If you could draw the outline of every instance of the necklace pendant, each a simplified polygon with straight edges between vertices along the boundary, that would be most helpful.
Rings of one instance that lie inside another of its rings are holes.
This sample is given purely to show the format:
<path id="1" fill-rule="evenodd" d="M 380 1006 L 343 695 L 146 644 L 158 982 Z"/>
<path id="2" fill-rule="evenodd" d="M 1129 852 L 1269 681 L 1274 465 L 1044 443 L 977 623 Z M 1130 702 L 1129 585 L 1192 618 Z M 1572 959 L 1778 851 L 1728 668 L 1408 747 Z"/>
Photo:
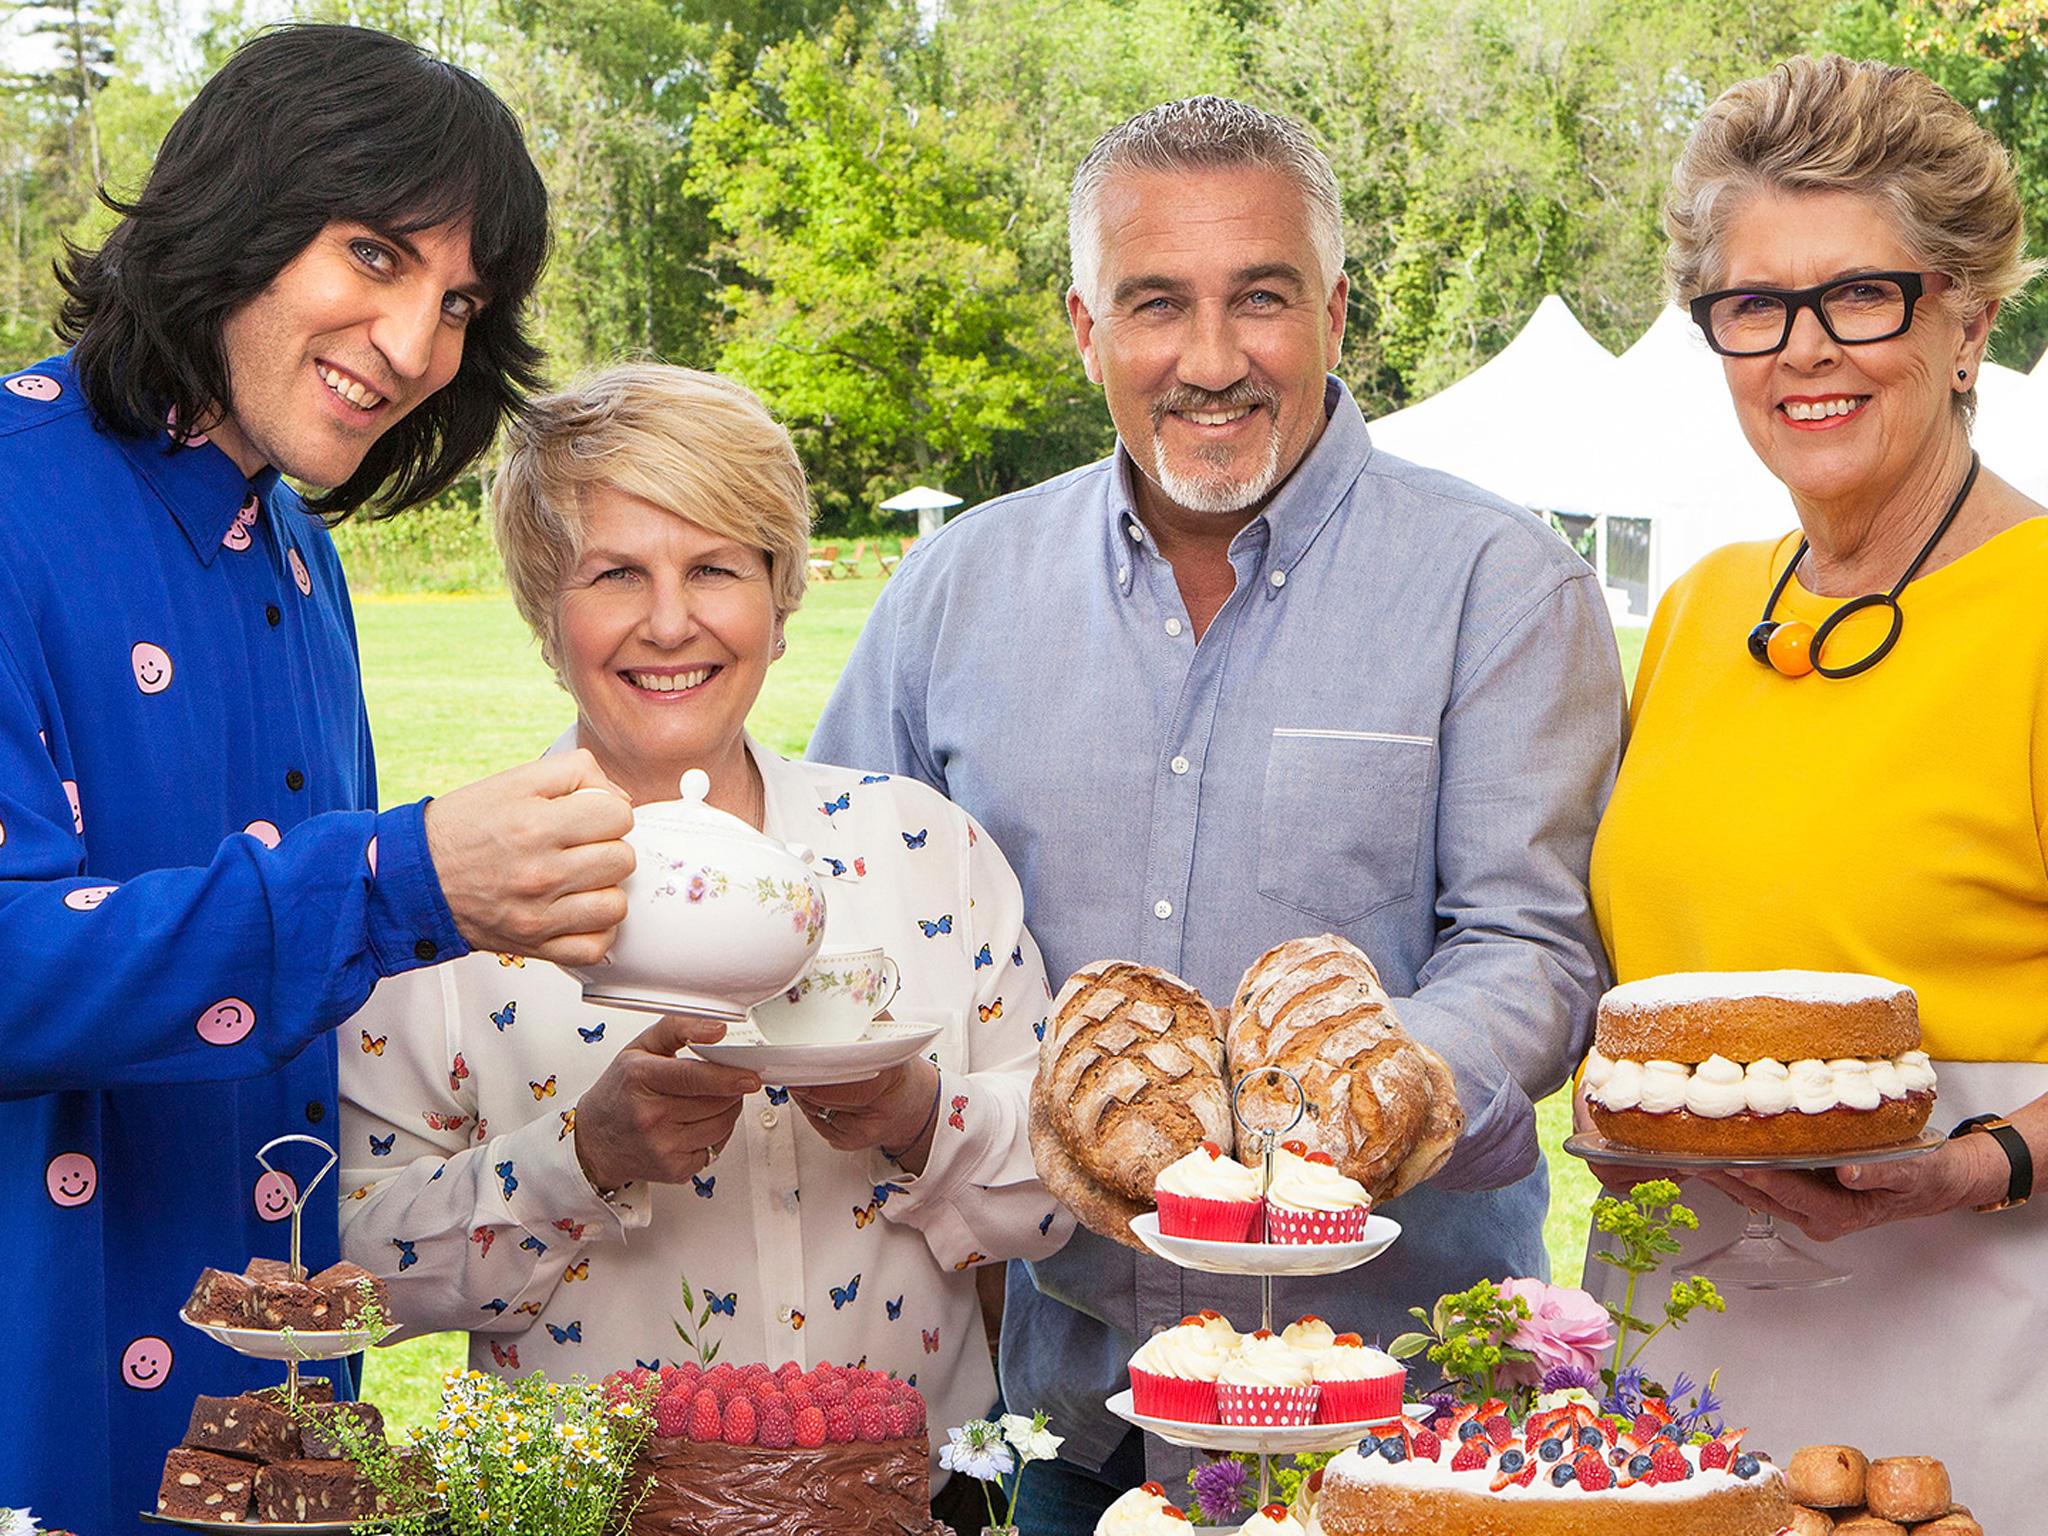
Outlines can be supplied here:
<path id="1" fill-rule="evenodd" d="M 1759 665 L 1770 666 L 1771 660 L 1768 651 L 1769 639 L 1779 626 L 1777 621 L 1764 620 L 1754 626 L 1747 636 L 1747 648 L 1751 656 Z"/>
<path id="2" fill-rule="evenodd" d="M 1769 666 L 1787 678 L 1803 677 L 1814 670 L 1813 645 L 1815 629 L 1810 625 L 1796 620 L 1776 624 L 1767 639 L 1766 649 Z"/>

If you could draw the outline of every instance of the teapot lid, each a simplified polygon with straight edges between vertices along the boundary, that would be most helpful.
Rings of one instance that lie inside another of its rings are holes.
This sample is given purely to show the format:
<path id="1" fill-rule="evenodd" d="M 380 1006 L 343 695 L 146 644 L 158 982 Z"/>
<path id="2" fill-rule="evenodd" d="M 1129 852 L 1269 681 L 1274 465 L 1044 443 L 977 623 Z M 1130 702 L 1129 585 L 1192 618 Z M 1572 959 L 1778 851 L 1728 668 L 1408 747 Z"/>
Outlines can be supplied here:
<path id="1" fill-rule="evenodd" d="M 643 804 L 635 810 L 636 825 L 666 828 L 686 828 L 765 840 L 764 835 L 740 818 L 711 806 L 707 802 L 711 780 L 702 768 L 691 768 L 681 776 L 678 799 Z"/>

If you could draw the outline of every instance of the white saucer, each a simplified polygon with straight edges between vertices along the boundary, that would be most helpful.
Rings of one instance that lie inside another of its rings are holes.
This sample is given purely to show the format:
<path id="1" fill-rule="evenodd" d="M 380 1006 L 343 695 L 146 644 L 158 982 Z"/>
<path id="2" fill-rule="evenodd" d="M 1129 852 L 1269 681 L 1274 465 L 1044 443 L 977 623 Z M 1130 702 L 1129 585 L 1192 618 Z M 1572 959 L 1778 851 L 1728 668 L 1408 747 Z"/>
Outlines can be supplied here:
<path id="1" fill-rule="evenodd" d="M 378 1342 L 383 1337 L 362 1329 L 333 1331 L 257 1329 L 199 1322 L 180 1310 L 180 1320 L 212 1337 L 218 1342 L 246 1356 L 276 1361 L 312 1361 L 333 1359 L 359 1353 Z"/>
<path id="2" fill-rule="evenodd" d="M 1377 1257 L 1401 1235 L 1401 1226 L 1393 1219 L 1376 1214 L 1369 1215 L 1363 1237 L 1355 1242 L 1290 1244 L 1212 1241 L 1160 1234 L 1157 1212 L 1148 1212 L 1130 1219 L 1130 1230 L 1155 1254 L 1181 1267 L 1209 1273 L 1236 1275 L 1304 1276 L 1333 1274 L 1352 1269 Z"/>
<path id="3" fill-rule="evenodd" d="M 752 1071 L 766 1083 L 782 1087 L 806 1087 L 864 1081 L 916 1057 L 942 1032 L 942 1026 L 880 1022 L 870 1025 L 865 1037 L 849 1043 L 771 1045 L 750 1029 L 740 1028 L 714 1043 L 693 1043 L 688 1049 L 706 1061 Z"/>
<path id="4" fill-rule="evenodd" d="M 1286 1427 L 1196 1424 L 1141 1415 L 1133 1409 L 1133 1394 L 1128 1388 L 1107 1399 L 1108 1410 L 1129 1423 L 1172 1444 L 1194 1449 L 1286 1455 L 1345 1449 L 1356 1443 L 1369 1428 L 1393 1421 L 1379 1418 L 1352 1423 L 1314 1424 Z"/>
<path id="5" fill-rule="evenodd" d="M 353 1532 L 369 1529 L 386 1530 L 390 1528 L 386 1517 L 367 1517 L 353 1521 L 293 1523 L 274 1523 L 251 1520 L 233 1521 L 209 1521 L 168 1516 L 151 1511 L 141 1511 L 138 1516 L 143 1522 L 199 1532 L 256 1533 L 288 1533 L 292 1536 L 349 1536 Z"/>

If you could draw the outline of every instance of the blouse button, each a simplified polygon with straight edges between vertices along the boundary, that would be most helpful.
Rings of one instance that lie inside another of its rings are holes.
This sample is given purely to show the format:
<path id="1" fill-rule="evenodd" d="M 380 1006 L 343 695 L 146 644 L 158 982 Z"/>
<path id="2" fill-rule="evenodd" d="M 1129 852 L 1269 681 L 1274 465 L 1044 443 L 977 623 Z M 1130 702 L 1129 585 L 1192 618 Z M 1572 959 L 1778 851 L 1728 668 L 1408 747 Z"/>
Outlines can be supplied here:
<path id="1" fill-rule="evenodd" d="M 792 1308 L 785 1306 L 778 1311 L 778 1319 L 782 1324 L 787 1324 L 791 1322 L 793 1315 Z"/>
<path id="2" fill-rule="evenodd" d="M 266 605 L 265 612 L 266 621 L 272 627 L 277 627 L 281 622 L 281 609 L 275 605 Z"/>
<path id="3" fill-rule="evenodd" d="M 764 1128 L 773 1129 L 779 1122 L 779 1117 L 773 1109 L 764 1109 L 760 1115 L 760 1123 Z"/>
<path id="4" fill-rule="evenodd" d="M 413 948 L 416 958 L 423 962 L 430 963 L 434 961 L 438 954 L 438 948 L 434 941 L 424 938 L 417 940 Z"/>
<path id="5" fill-rule="evenodd" d="M 302 790 L 306 781 L 304 773 L 297 769 L 291 769 L 285 776 L 285 782 L 289 791 L 297 792 Z"/>
<path id="6" fill-rule="evenodd" d="M 324 1120 L 326 1109 L 324 1103 L 318 1100 L 308 1102 L 305 1108 L 305 1119 L 312 1124 L 319 1124 Z"/>

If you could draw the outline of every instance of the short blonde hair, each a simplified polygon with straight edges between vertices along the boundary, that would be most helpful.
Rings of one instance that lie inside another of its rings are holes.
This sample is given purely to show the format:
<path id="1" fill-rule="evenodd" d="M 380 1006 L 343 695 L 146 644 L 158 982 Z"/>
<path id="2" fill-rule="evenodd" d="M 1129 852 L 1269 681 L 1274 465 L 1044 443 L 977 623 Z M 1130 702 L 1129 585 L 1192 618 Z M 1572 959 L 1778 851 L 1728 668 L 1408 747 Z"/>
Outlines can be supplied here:
<path id="1" fill-rule="evenodd" d="M 1885 207 L 1901 240 L 1929 269 L 1950 276 L 1955 286 L 1944 296 L 1952 314 L 1965 319 L 2016 294 L 2042 265 L 2026 259 L 2023 209 L 2008 152 L 1954 97 L 1917 69 L 1831 55 L 1793 57 L 1763 76 L 1732 86 L 1710 105 L 1679 159 L 1665 207 L 1666 275 L 1673 296 L 1683 305 L 1724 280 L 1719 249 L 1729 223 L 1748 196 L 1760 191 L 1845 192 L 1866 196 Z"/>
<path id="2" fill-rule="evenodd" d="M 564 391 L 534 399 L 509 425 L 507 456 L 490 489 L 491 520 L 516 605 L 559 674 L 555 608 L 565 575 L 579 555 L 583 495 L 589 487 L 603 483 L 767 555 L 777 619 L 797 609 L 805 592 L 811 507 L 805 475 L 788 434 L 749 389 L 720 375 L 660 364 L 630 363 L 613 366 Z"/>

